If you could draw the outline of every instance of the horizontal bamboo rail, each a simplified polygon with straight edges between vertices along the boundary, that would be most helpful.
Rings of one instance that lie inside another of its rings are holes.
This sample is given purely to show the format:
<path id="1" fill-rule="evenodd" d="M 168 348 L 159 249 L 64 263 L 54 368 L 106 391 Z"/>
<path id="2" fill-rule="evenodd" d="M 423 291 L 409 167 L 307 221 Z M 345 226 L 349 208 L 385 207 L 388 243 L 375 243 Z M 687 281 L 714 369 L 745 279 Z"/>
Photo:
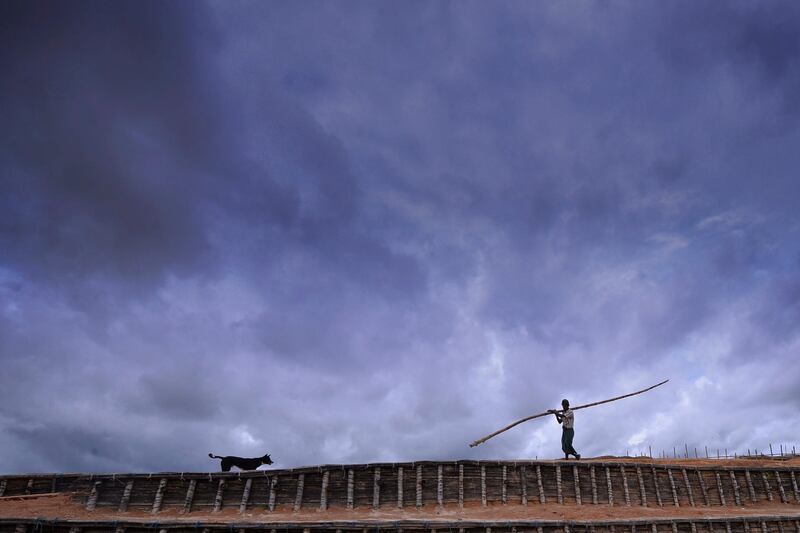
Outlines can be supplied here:
<path id="1" fill-rule="evenodd" d="M 464 533 L 705 533 L 800 533 L 800 521 L 796 515 L 770 515 L 764 516 L 702 518 L 696 519 L 649 519 L 587 520 L 453 521 L 442 520 L 356 521 L 282 522 L 268 523 L 241 521 L 232 522 L 218 521 L 196 522 L 189 523 L 176 521 L 157 522 L 117 521 L 112 523 L 104 521 L 47 520 L 35 519 L 0 519 L 0 533 L 33 533 L 41 531 L 49 531 L 55 533 L 86 533 L 100 531 L 114 531 L 118 533 L 141 533 L 150 532 L 185 533 L 242 531 L 316 533 L 362 533 L 366 531 L 377 531 L 396 533 L 433 533 L 445 531 Z"/>
<path id="2" fill-rule="evenodd" d="M 755 467 L 703 466 L 638 463 L 619 461 L 483 461 L 427 462 L 351 465 L 331 465 L 293 469 L 224 473 L 181 473 L 88 475 L 74 474 L 7 476 L 0 479 L 5 485 L 4 496 L 60 492 L 68 492 L 88 510 L 95 508 L 145 509 L 157 515 L 163 509 L 178 508 L 184 511 L 218 511 L 229 508 L 275 511 L 325 510 L 332 508 L 359 509 L 461 505 L 467 502 L 494 503 L 612 505 L 673 507 L 716 506 L 755 506 L 768 502 L 800 506 L 800 491 L 797 487 L 800 468 L 784 466 Z"/>

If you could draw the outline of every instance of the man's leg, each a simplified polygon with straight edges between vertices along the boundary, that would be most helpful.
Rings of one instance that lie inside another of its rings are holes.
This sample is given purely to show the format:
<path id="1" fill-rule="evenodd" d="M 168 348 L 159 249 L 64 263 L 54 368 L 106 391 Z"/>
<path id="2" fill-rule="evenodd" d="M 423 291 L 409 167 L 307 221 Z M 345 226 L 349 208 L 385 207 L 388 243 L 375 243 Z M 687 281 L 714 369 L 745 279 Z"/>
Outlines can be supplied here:
<path id="1" fill-rule="evenodd" d="M 565 459 L 569 459 L 569 450 L 572 444 L 568 444 L 568 436 L 569 430 L 566 428 L 562 428 L 562 435 L 561 442 L 562 450 L 565 455 Z"/>
<path id="2" fill-rule="evenodd" d="M 562 438 L 565 442 L 562 443 L 562 448 L 568 459 L 569 454 L 574 455 L 578 460 L 580 457 L 576 451 L 573 446 L 574 430 L 575 429 L 569 428 L 564 430 Z"/>

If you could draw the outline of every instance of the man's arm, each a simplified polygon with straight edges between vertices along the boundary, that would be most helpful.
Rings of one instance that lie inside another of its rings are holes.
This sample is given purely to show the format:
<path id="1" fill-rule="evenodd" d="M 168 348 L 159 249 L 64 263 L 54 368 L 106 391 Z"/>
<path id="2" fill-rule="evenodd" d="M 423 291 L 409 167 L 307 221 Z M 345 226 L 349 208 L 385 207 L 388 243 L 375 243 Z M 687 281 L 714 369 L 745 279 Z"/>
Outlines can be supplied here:
<path id="1" fill-rule="evenodd" d="M 558 412 L 557 410 L 551 409 L 547 411 L 551 413 L 556 417 L 558 423 L 561 424 L 563 420 L 563 415 Z"/>

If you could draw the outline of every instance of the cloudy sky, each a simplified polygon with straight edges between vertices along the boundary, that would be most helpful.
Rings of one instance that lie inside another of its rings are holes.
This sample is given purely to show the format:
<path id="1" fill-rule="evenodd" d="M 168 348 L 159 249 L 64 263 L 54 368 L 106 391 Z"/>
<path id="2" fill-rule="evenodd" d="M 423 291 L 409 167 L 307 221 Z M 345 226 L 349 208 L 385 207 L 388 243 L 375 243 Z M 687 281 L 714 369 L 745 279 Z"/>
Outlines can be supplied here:
<path id="1" fill-rule="evenodd" d="M 800 420 L 800 6 L 795 2 L 183 2 L 2 2 L 0 11 L 0 472 L 215 470 L 206 453 L 252 456 L 270 452 L 278 467 L 325 463 L 450 459 L 559 457 L 560 430 L 552 418 L 530 422 L 471 450 L 467 443 L 521 417 L 558 405 L 563 396 L 579 405 L 671 380 L 653 393 L 576 414 L 576 448 L 588 456 L 683 447 L 737 450 L 799 444 Z"/>

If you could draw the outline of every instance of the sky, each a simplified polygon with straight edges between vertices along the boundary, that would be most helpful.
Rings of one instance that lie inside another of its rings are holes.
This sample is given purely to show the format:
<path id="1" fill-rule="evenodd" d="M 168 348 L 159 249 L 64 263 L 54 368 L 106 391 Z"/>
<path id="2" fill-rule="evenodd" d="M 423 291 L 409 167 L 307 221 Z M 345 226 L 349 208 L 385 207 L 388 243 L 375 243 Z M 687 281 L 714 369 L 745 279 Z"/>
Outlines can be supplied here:
<path id="1" fill-rule="evenodd" d="M 575 405 L 621 395 L 670 378 L 670 383 L 644 395 L 576 413 L 574 446 L 586 457 L 678 449 L 742 452 L 797 445 L 800 425 L 800 4 L 793 2 L 596 1 L 322 2 L 51 2 L 6 0 L 0 11 L 0 473 L 216 471 L 207 455 L 272 456 L 275 468 L 334 463 L 429 460 L 558 458 L 561 429 L 552 418 L 530 421 L 473 449 L 466 444 L 522 417 L 558 406 L 564 397 Z"/>

